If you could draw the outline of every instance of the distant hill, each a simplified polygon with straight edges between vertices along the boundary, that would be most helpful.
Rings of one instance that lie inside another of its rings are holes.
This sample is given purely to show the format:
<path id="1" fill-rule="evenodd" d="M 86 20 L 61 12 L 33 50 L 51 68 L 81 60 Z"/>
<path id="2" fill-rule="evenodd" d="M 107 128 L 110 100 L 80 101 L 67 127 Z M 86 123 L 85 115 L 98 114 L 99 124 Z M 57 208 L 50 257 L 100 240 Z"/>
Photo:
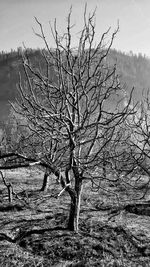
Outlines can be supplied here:
<path id="1" fill-rule="evenodd" d="M 122 83 L 125 87 L 126 91 L 130 92 L 133 87 L 135 88 L 134 93 L 134 99 L 137 100 L 141 100 L 143 90 L 147 90 L 150 89 L 150 59 L 145 56 L 143 56 L 140 54 L 136 55 L 131 52 L 128 54 L 123 53 L 115 50 L 112 50 L 110 54 L 109 59 L 110 61 L 115 63 L 116 61 L 117 66 L 117 70 L 120 75 L 120 79 Z"/>
<path id="2" fill-rule="evenodd" d="M 135 56 L 132 52 L 130 54 L 126 54 L 115 50 L 111 50 L 108 60 L 110 64 L 117 63 L 117 69 L 122 84 L 129 93 L 134 85 L 135 89 L 134 94 L 134 100 L 140 100 L 142 96 L 143 89 L 147 90 L 150 86 L 150 59 L 145 57 L 140 54 Z M 4 121 L 7 119 L 9 112 L 9 108 L 8 101 L 15 101 L 17 94 L 17 84 L 19 80 L 19 72 L 21 73 L 22 79 L 24 79 L 24 75 L 20 50 L 19 48 L 18 51 L 12 51 L 9 53 L 0 53 L 0 122 Z M 38 67 L 42 67 L 44 63 L 42 58 L 41 51 L 39 50 L 28 49 L 27 52 L 28 56 L 34 65 Z"/>

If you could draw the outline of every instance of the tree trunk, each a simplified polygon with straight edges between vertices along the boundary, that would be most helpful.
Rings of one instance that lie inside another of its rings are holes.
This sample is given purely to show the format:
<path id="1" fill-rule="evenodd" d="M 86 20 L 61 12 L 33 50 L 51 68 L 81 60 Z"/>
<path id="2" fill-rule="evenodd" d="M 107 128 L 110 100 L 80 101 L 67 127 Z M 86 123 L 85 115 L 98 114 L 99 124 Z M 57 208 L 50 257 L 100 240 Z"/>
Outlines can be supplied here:
<path id="1" fill-rule="evenodd" d="M 13 190 L 11 184 L 8 184 L 7 187 L 8 191 L 8 195 L 9 203 L 12 203 L 13 199 Z"/>
<path id="2" fill-rule="evenodd" d="M 103 159 L 102 166 L 103 174 L 103 178 L 106 178 L 106 162 L 105 153 L 103 151 Z"/>
<path id="3" fill-rule="evenodd" d="M 80 207 L 81 201 L 82 187 L 82 183 L 81 181 L 77 183 L 75 187 L 75 191 L 74 194 L 71 195 L 71 200 L 70 211 L 68 225 L 68 229 L 72 231 L 78 232 L 79 228 L 79 221 Z"/>
<path id="4" fill-rule="evenodd" d="M 47 169 L 44 175 L 42 189 L 41 187 L 40 191 L 45 191 L 46 192 L 49 186 L 49 174 L 50 174 L 48 170 Z"/>

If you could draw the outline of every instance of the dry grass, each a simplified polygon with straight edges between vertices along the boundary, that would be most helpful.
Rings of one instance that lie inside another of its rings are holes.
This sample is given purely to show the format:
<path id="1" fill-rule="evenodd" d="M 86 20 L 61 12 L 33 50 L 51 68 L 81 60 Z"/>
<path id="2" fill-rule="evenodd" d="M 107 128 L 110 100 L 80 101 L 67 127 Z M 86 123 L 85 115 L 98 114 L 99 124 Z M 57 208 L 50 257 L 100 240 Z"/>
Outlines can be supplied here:
<path id="1" fill-rule="evenodd" d="M 99 192 L 92 192 L 87 183 L 84 187 L 83 197 L 81 205 L 80 230 L 79 234 L 71 233 L 65 229 L 67 223 L 69 203 L 68 195 L 65 193 L 59 198 L 56 197 L 61 189 L 59 185 L 55 185 L 53 177 L 52 177 L 49 189 L 46 193 L 40 192 L 43 175 L 42 171 L 34 169 L 23 169 L 23 170 L 6 171 L 6 179 L 13 184 L 14 191 L 16 192 L 19 199 L 14 198 L 11 206 L 8 202 L 7 190 L 3 184 L 0 184 L 0 266 L 18 266 L 22 267 L 33 266 L 56 266 L 54 267 L 69 266 L 107 266 L 150 266 L 150 217 L 139 214 L 130 213 L 122 208 L 125 204 L 131 203 L 140 203 L 148 199 L 148 192 L 144 199 L 133 201 L 133 197 L 136 198 L 142 196 L 142 190 L 139 191 L 128 188 L 122 185 L 100 184 L 111 191 L 107 192 L 101 189 Z"/>

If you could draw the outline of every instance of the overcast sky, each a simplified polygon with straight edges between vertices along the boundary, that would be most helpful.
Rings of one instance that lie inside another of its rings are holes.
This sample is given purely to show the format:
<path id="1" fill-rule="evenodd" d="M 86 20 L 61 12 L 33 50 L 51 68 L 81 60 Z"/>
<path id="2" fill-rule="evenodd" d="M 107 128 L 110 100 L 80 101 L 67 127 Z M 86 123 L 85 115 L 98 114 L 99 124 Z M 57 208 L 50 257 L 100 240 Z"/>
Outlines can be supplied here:
<path id="1" fill-rule="evenodd" d="M 145 54 L 150 57 L 150 0 L 86 0 L 88 1 L 80 0 L 6 0 L 0 0 L 0 51 L 9 51 L 21 46 L 24 41 L 26 47 L 34 47 L 32 48 L 42 47 L 42 42 L 38 37 L 34 35 L 32 28 L 38 31 L 38 28 L 34 19 L 35 15 L 43 25 L 51 47 L 54 45 L 49 33 L 49 20 L 52 24 L 56 17 L 57 20 L 58 28 L 62 31 L 65 27 L 66 23 L 66 19 L 71 3 L 73 7 L 72 18 L 72 22 L 76 24 L 76 28 L 73 29 L 77 33 L 81 28 L 83 20 L 83 13 L 85 2 L 87 2 L 88 7 L 88 11 L 92 11 L 97 5 L 96 20 L 97 41 L 103 31 L 107 30 L 110 25 L 112 30 L 113 31 L 117 26 L 117 22 L 119 19 L 120 30 L 112 46 L 118 50 L 128 52 L 132 50 L 135 53 L 140 53 Z"/>

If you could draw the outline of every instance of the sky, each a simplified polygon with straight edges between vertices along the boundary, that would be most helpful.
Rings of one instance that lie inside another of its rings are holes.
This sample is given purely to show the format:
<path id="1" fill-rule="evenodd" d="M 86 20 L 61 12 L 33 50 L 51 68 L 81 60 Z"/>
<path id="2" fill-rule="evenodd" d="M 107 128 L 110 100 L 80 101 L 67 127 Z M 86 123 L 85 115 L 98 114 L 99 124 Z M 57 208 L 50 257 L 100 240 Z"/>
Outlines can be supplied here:
<path id="1" fill-rule="evenodd" d="M 0 51 L 10 51 L 11 49 L 15 50 L 19 47 L 23 46 L 33 48 L 39 48 L 44 47 L 42 40 L 35 35 L 34 31 L 39 32 L 39 28 L 34 18 L 35 16 L 42 23 L 44 31 L 49 43 L 50 47 L 55 46 L 50 32 L 50 22 L 52 26 L 56 17 L 57 22 L 57 26 L 60 32 L 64 32 L 66 28 L 67 15 L 72 4 L 72 23 L 75 24 L 73 31 L 73 41 L 76 42 L 77 33 L 82 29 L 83 21 L 83 15 L 85 4 L 86 2 L 88 12 L 92 12 L 96 7 L 96 42 L 100 39 L 102 33 L 111 27 L 111 33 L 116 29 L 118 20 L 119 22 L 119 31 L 113 43 L 113 48 L 127 53 L 131 51 L 136 54 L 140 53 L 149 57 L 150 57 L 150 0 L 73 0 L 4 0 L 0 0 Z"/>

